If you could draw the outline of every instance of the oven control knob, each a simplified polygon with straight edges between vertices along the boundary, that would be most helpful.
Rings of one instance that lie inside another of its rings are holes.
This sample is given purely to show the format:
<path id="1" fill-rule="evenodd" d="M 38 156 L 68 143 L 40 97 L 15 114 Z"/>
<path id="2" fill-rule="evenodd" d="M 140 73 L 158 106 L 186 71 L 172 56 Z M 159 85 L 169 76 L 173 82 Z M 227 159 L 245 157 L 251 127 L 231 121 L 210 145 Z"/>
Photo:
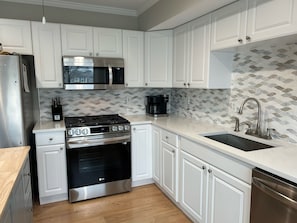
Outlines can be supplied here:
<path id="1" fill-rule="evenodd" d="M 119 131 L 123 131 L 124 129 L 125 128 L 121 125 L 119 125 L 118 128 Z"/>
<path id="2" fill-rule="evenodd" d="M 75 132 L 76 135 L 80 135 L 81 133 L 81 129 L 76 129 Z"/>
<path id="3" fill-rule="evenodd" d="M 112 131 L 114 132 L 118 131 L 118 127 L 116 126 L 112 126 Z"/>
<path id="4" fill-rule="evenodd" d="M 82 130 L 82 134 L 85 135 L 89 134 L 88 133 L 88 129 L 86 128 Z"/>
<path id="5" fill-rule="evenodd" d="M 125 125 L 124 127 L 125 131 L 129 131 L 130 130 L 130 126 L 129 125 Z"/>
<path id="6" fill-rule="evenodd" d="M 71 128 L 70 130 L 68 130 L 67 134 L 70 136 L 74 135 L 73 134 L 73 132 Z"/>

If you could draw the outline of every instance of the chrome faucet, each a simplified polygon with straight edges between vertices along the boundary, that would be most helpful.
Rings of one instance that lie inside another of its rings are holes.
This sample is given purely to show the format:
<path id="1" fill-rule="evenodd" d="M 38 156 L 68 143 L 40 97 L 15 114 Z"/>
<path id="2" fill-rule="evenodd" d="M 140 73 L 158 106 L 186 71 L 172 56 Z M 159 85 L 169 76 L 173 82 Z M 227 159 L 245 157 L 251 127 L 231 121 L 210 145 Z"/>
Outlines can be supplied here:
<path id="1" fill-rule="evenodd" d="M 246 99 L 245 99 L 241 106 L 240 107 L 238 113 L 241 114 L 243 113 L 243 108 L 246 103 L 246 102 L 251 100 L 256 102 L 257 103 L 258 111 L 258 116 L 257 123 L 255 131 L 246 132 L 246 134 L 254 135 L 260 137 L 262 136 L 260 125 L 261 121 L 261 108 L 260 103 L 256 98 L 250 97 Z"/>

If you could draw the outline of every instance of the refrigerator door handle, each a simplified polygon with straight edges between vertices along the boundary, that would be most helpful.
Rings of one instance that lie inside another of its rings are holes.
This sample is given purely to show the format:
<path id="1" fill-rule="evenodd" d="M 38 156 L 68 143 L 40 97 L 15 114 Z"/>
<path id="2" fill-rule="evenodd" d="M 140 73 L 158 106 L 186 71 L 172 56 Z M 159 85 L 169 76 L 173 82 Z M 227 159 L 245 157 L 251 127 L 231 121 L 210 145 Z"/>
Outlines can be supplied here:
<path id="1" fill-rule="evenodd" d="M 23 80 L 23 84 L 24 92 L 29 93 L 30 93 L 29 85 L 28 83 L 28 79 L 27 68 L 25 64 L 22 64 L 22 68 Z"/>

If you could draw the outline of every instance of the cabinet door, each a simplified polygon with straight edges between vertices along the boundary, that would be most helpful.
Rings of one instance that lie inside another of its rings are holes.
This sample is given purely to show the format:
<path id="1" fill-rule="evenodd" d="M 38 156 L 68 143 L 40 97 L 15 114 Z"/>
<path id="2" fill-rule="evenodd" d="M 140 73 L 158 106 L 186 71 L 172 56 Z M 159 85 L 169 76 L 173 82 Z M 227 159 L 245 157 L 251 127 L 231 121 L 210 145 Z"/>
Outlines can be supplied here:
<path id="1" fill-rule="evenodd" d="M 187 87 L 188 67 L 189 63 L 188 62 L 188 55 L 189 49 L 188 42 L 189 44 L 188 37 L 188 25 L 186 24 L 175 29 L 173 35 L 173 41 L 174 55 L 173 62 L 174 60 L 173 67 L 173 87 L 176 87 L 183 88 Z"/>
<path id="2" fill-rule="evenodd" d="M 39 195 L 40 197 L 44 197 L 62 194 L 67 192 L 67 186 L 66 163 L 66 153 L 64 144 L 57 144 L 59 145 L 41 146 L 37 146 L 36 150 L 37 154 L 37 167 L 38 173 Z"/>
<path id="3" fill-rule="evenodd" d="M 23 194 L 24 198 L 24 221 L 22 222 L 33 222 L 33 212 L 32 214 L 33 208 L 32 199 L 31 180 L 31 175 L 30 166 L 29 157 L 27 157 L 22 172 L 22 177 L 24 196 Z"/>
<path id="4" fill-rule="evenodd" d="M 156 183 L 160 185 L 161 185 L 161 181 L 162 177 L 161 172 L 161 145 L 160 130 L 159 128 L 153 127 L 152 130 L 152 162 L 153 168 L 152 166 L 153 174 L 153 178 Z"/>
<path id="5" fill-rule="evenodd" d="M 61 49 L 60 24 L 53 24 L 49 23 L 43 24 L 40 22 L 32 22 L 33 51 L 34 53 L 35 67 L 37 86 L 39 88 L 62 88 L 62 58 Z"/>
<path id="6" fill-rule="evenodd" d="M 31 32 L 31 28 L 30 21 L 19 20 L 5 19 L 0 19 L 0 43 L 2 43 L 3 49 L 5 51 L 11 52 L 16 52 L 20 54 L 28 54 L 32 55 L 32 47 Z"/>
<path id="7" fill-rule="evenodd" d="M 173 35 L 172 31 L 168 30 L 169 31 L 163 31 L 149 32 L 145 33 L 145 86 L 152 87 L 172 87 L 172 65 L 173 43 Z"/>
<path id="8" fill-rule="evenodd" d="M 297 32 L 297 2 L 294 0 L 269 0 L 271 1 L 263 0 L 249 0 L 248 23 L 247 32 L 247 36 L 251 37 L 251 41 L 255 41 L 264 40 L 286 35 L 292 34 Z"/>
<path id="9" fill-rule="evenodd" d="M 11 204 L 12 217 L 12 221 L 13 223 L 17 223 L 24 222 L 25 217 L 24 200 L 24 191 L 23 187 L 22 180 L 21 176 L 19 176 L 14 186 L 14 187 Z"/>
<path id="10" fill-rule="evenodd" d="M 210 15 L 202 17 L 190 23 L 189 26 L 190 40 L 189 61 L 190 63 L 189 68 L 188 87 L 195 88 L 207 88 L 208 86 L 209 67 L 210 53 L 210 44 L 209 40 L 210 36 Z"/>
<path id="11" fill-rule="evenodd" d="M 187 212 L 197 221 L 201 223 L 206 223 L 206 199 L 208 179 L 207 172 L 206 170 L 208 166 L 207 164 L 193 156 L 181 150 L 180 159 L 180 203 L 183 209 Z"/>
<path id="12" fill-rule="evenodd" d="M 123 55 L 125 66 L 125 79 L 126 87 L 143 87 L 144 85 L 144 32 L 123 30 Z"/>
<path id="13" fill-rule="evenodd" d="M 132 180 L 134 183 L 134 186 L 136 186 L 135 184 L 140 185 L 136 182 L 139 181 L 148 180 L 152 178 L 152 165 L 151 134 L 151 125 L 136 125 L 132 127 Z"/>
<path id="14" fill-rule="evenodd" d="M 176 148 L 166 143 L 163 142 L 161 143 L 162 147 L 162 186 L 165 191 L 173 198 L 176 199 L 176 155 L 177 157 L 176 152 L 177 152 Z"/>
<path id="15" fill-rule="evenodd" d="M 5 208 L 2 213 L 0 220 L 0 223 L 12 223 L 12 218 L 11 213 L 12 215 L 11 211 L 11 207 L 10 202 L 11 204 L 11 199 L 9 199 L 6 204 Z"/>
<path id="16" fill-rule="evenodd" d="M 210 184 L 209 185 L 209 194 L 208 201 L 209 199 L 208 212 L 208 222 L 213 223 L 220 223 L 224 222 L 233 223 L 249 223 L 250 198 L 251 196 L 251 186 L 232 176 L 214 167 L 210 166 L 209 171 Z"/>
<path id="17" fill-rule="evenodd" d="M 62 50 L 62 55 L 84 56 L 93 56 L 93 28 L 88 26 L 68 25 L 61 24 L 61 28 Z"/>
<path id="18" fill-rule="evenodd" d="M 122 30 L 118 29 L 100 28 L 94 28 L 93 32 L 94 34 L 94 39 L 93 37 L 94 43 L 94 56 L 107 57 L 118 57 L 122 58 L 123 56 L 122 43 Z"/>
<path id="19" fill-rule="evenodd" d="M 211 50 L 223 49 L 240 45 L 245 42 L 245 38 L 247 18 L 247 0 L 241 0 L 229 5 L 224 7 L 214 12 L 211 16 L 212 20 L 211 29 Z"/>

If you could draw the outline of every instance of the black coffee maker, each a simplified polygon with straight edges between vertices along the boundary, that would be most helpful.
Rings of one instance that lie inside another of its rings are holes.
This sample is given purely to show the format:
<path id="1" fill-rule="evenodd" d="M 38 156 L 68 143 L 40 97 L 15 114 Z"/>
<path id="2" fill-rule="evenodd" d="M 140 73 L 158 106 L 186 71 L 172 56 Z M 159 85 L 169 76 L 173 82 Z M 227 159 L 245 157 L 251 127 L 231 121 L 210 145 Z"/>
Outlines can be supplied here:
<path id="1" fill-rule="evenodd" d="M 146 96 L 145 104 L 146 108 L 146 113 L 150 115 L 157 116 L 167 115 L 167 105 L 169 98 L 169 96 L 167 95 L 158 95 L 154 96 Z"/>

